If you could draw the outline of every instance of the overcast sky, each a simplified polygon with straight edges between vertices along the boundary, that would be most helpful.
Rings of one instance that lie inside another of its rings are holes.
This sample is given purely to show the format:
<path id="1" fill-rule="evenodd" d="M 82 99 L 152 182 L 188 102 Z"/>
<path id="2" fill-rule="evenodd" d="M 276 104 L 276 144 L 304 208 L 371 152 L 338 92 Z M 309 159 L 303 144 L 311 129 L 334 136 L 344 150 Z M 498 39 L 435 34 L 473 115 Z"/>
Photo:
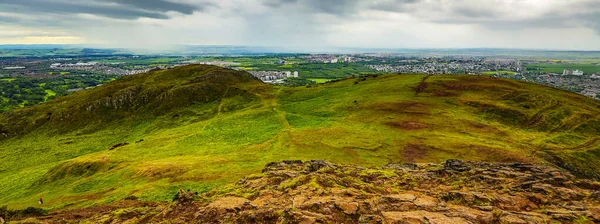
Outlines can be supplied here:
<path id="1" fill-rule="evenodd" d="M 97 44 L 113 47 L 142 48 L 165 48 L 174 45 L 219 45 L 282 46 L 316 50 L 326 47 L 391 48 L 510 48 L 582 50 L 600 50 L 600 0 L 361 0 L 76 0 L 0 0 L 0 44 Z"/>

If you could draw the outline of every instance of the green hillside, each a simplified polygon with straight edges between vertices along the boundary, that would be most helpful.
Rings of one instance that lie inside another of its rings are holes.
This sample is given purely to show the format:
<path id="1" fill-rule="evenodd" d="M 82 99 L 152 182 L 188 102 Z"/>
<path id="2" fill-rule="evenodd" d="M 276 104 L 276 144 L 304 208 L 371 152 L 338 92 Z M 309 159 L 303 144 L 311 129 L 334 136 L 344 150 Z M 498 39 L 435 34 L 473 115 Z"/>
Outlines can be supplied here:
<path id="1" fill-rule="evenodd" d="M 520 161 L 541 164 L 549 163 L 569 170 L 582 177 L 600 178 L 600 164 L 590 161 L 600 161 L 600 103 L 580 95 L 529 83 L 475 76 L 386 75 L 361 78 L 349 78 L 312 87 L 278 87 L 264 84 L 247 73 L 210 66 L 195 65 L 125 77 L 106 85 L 0 115 L 0 204 L 15 208 L 37 206 L 37 199 L 43 197 L 46 203 L 43 208 L 79 207 L 112 202 L 131 196 L 146 200 L 170 200 L 179 188 L 203 192 L 232 182 L 243 176 L 259 172 L 267 162 L 292 159 L 322 159 L 342 164 L 381 165 L 391 162 L 441 162 L 451 158 L 496 162 Z"/>

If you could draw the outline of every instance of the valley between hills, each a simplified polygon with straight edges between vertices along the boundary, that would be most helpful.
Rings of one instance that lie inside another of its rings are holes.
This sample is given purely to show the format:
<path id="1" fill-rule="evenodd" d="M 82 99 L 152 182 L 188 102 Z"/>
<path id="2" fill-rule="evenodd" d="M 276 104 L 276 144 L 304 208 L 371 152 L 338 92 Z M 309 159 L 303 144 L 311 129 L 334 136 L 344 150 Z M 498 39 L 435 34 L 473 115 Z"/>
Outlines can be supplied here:
<path id="1" fill-rule="evenodd" d="M 0 114 L 0 204 L 12 209 L 39 207 L 48 210 L 68 210 L 122 203 L 126 198 L 149 204 L 170 200 L 183 188 L 200 194 L 225 190 L 241 178 L 260 174 L 269 162 L 300 160 L 325 160 L 341 166 L 377 167 L 398 163 L 424 163 L 439 164 L 451 159 L 492 163 L 517 163 L 557 169 L 576 178 L 589 179 L 592 186 L 600 176 L 600 146 L 600 103 L 593 99 L 556 89 L 535 84 L 483 76 L 453 75 L 376 75 L 353 77 L 306 87 L 287 87 L 267 85 L 245 72 L 204 65 L 189 65 L 166 70 L 154 70 L 147 73 L 127 76 L 100 87 L 82 91 L 33 106 Z M 37 205 L 39 197 L 44 197 L 44 206 Z"/>

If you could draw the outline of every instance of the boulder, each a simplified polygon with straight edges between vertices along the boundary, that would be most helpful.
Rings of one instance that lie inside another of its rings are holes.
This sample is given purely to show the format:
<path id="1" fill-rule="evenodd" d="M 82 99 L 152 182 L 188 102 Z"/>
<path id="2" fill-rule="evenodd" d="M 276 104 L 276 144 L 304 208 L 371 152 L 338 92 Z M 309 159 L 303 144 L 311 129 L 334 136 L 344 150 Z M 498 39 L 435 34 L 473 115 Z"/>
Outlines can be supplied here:
<path id="1" fill-rule="evenodd" d="M 400 194 L 396 194 L 383 196 L 382 198 L 384 201 L 396 203 L 399 202 L 413 202 L 416 198 L 416 196 L 412 194 L 407 193 L 404 193 Z"/>
<path id="2" fill-rule="evenodd" d="M 440 213 L 436 213 L 424 211 L 412 211 L 408 212 L 383 212 L 383 216 L 386 223 L 395 224 L 455 224 L 459 224 L 468 223 L 464 219 L 456 217 L 448 217 Z"/>
<path id="3" fill-rule="evenodd" d="M 464 163 L 463 161 L 455 159 L 450 159 L 445 162 L 444 167 L 445 170 L 450 171 L 462 172 L 469 171 L 471 168 Z"/>
<path id="4" fill-rule="evenodd" d="M 308 162 L 307 161 L 308 171 L 310 172 L 314 172 L 326 167 L 330 167 L 330 165 L 328 162 L 321 160 L 312 160 Z"/>
<path id="5" fill-rule="evenodd" d="M 359 206 L 359 204 L 355 202 L 347 202 L 341 201 L 343 202 L 337 202 L 335 203 L 336 205 L 343 213 L 347 215 L 351 215 L 355 214 L 358 210 Z"/>
<path id="6" fill-rule="evenodd" d="M 236 197 L 224 197 L 216 200 L 210 203 L 207 207 L 208 210 L 213 210 L 217 212 L 219 214 L 223 214 L 229 212 L 238 212 L 245 208 L 250 208 L 254 207 L 250 201 L 244 198 Z"/>
<path id="7" fill-rule="evenodd" d="M 500 218 L 500 223 L 511 224 L 526 224 L 528 223 L 524 220 L 520 218 L 515 215 L 508 215 Z"/>
<path id="8" fill-rule="evenodd" d="M 180 189 L 173 198 L 173 202 L 175 202 L 178 204 L 188 204 L 194 201 L 198 194 L 198 192 L 193 192 L 189 190 L 185 191 L 187 190 Z"/>
<path id="9" fill-rule="evenodd" d="M 591 216 L 595 219 L 596 222 L 600 222 L 600 207 L 594 207 L 589 209 L 590 211 Z"/>
<path id="10" fill-rule="evenodd" d="M 419 196 L 413 203 L 417 206 L 422 208 L 429 209 L 436 207 L 438 202 L 437 203 L 437 199 L 427 196 Z"/>

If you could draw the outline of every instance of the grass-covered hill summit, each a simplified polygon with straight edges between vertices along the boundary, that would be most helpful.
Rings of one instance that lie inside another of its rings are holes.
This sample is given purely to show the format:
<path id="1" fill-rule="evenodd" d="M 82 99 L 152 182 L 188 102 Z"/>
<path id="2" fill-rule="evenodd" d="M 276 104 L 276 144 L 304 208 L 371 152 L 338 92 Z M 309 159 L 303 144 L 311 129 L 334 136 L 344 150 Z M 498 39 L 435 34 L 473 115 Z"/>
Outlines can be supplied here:
<path id="1" fill-rule="evenodd" d="M 346 79 L 311 87 L 280 87 L 263 84 L 247 73 L 210 66 L 195 65 L 125 77 L 104 86 L 75 93 L 46 103 L 0 115 L 0 205 L 5 204 L 12 208 L 34 207 L 41 196 L 45 199 L 45 208 L 88 206 L 98 203 L 109 203 L 133 196 L 145 200 L 169 200 L 181 188 L 202 192 L 230 183 L 243 176 L 258 173 L 269 161 L 322 159 L 342 164 L 383 165 L 392 162 L 440 162 L 453 158 L 476 161 L 505 162 L 513 161 L 552 165 L 564 168 L 582 177 L 600 178 L 600 168 L 600 103 L 582 96 L 534 84 L 479 76 L 388 75 Z"/>

